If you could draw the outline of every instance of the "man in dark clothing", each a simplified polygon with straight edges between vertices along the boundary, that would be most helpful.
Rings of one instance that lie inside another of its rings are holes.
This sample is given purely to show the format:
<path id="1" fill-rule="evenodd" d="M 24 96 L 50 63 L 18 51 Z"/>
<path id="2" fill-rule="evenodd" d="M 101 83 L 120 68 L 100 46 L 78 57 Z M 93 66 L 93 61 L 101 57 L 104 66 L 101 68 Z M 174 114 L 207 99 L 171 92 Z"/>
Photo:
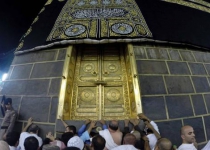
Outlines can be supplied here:
<path id="1" fill-rule="evenodd" d="M 3 104 L 1 104 L 4 109 L 5 113 L 5 115 L 2 122 L 0 132 L 0 140 L 6 140 L 6 135 L 13 130 L 13 129 L 17 115 L 16 111 L 13 109 L 12 104 L 12 100 L 11 98 L 7 98 L 7 100 L 6 98 Z"/>

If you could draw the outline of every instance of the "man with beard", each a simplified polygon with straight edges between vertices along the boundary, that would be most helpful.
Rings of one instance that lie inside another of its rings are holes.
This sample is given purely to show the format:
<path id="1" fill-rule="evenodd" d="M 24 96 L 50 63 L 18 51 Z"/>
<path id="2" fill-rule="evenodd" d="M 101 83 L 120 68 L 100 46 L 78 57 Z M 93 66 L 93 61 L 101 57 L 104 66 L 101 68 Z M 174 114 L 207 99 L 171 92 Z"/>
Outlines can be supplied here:
<path id="1" fill-rule="evenodd" d="M 182 143 L 179 147 L 178 150 L 197 150 L 197 145 L 194 132 L 193 127 L 189 126 L 190 125 L 186 125 L 181 128 L 181 133 Z"/>

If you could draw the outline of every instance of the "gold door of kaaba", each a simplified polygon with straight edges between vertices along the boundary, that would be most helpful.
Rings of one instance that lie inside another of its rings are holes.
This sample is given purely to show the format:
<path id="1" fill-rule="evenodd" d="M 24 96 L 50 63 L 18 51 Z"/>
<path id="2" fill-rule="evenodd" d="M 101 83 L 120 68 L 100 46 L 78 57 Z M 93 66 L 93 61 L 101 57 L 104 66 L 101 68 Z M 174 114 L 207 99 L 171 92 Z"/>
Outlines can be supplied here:
<path id="1" fill-rule="evenodd" d="M 65 96 L 64 110 L 63 115 L 65 120 L 83 120 L 88 119 L 97 120 L 102 119 L 106 120 L 115 119 L 122 119 L 134 117 L 136 114 L 136 104 L 134 96 L 132 96 L 133 89 L 129 85 L 129 77 L 131 81 L 128 71 L 128 65 L 126 66 L 126 58 L 127 53 L 119 46 L 94 46 L 83 46 L 77 47 L 72 50 L 69 67 Z M 131 86 L 133 84 L 130 82 Z"/>

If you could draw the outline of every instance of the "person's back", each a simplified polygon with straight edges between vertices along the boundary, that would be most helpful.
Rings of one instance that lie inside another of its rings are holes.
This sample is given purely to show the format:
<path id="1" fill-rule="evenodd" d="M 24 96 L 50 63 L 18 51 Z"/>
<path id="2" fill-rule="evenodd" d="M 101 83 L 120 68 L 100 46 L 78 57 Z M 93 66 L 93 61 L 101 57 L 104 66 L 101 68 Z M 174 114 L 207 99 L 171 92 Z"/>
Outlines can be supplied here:
<path id="1" fill-rule="evenodd" d="M 110 122 L 109 125 L 108 129 L 106 129 L 99 131 L 99 133 L 106 141 L 106 149 L 111 149 L 120 145 L 121 143 L 122 138 L 122 134 L 118 129 L 118 121 L 114 121 L 114 120 Z"/>
<path id="2" fill-rule="evenodd" d="M 32 136 L 28 137 L 27 137 L 24 142 L 24 146 L 25 150 L 38 150 L 39 146 L 38 140 L 34 137 Z"/>
<path id="3" fill-rule="evenodd" d="M 137 150 L 134 146 L 136 142 L 136 138 L 133 134 L 129 133 L 125 135 L 123 141 L 123 145 L 118 146 L 112 149 L 113 150 Z"/>
<path id="4" fill-rule="evenodd" d="M 37 125 L 33 124 L 32 124 L 29 129 L 29 132 L 22 132 L 20 136 L 19 142 L 19 146 L 17 147 L 21 147 L 21 150 L 22 150 L 26 149 L 24 147 L 24 143 L 25 139 L 31 136 L 35 137 L 38 141 L 39 146 L 40 148 L 43 142 L 41 138 L 37 135 L 38 133 L 39 127 Z"/>
<path id="5" fill-rule="evenodd" d="M 121 145 L 122 137 L 123 136 L 122 131 L 121 133 L 118 129 L 118 122 L 116 121 L 111 121 L 109 125 L 109 130 L 112 137 L 114 141 L 117 145 Z"/>

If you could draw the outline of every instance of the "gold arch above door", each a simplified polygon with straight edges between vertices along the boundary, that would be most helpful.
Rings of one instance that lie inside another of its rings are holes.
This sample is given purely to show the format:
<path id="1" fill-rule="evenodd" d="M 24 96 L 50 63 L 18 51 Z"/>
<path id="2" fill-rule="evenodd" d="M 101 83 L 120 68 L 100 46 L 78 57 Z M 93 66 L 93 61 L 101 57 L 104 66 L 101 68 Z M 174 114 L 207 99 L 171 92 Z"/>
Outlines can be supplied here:
<path id="1" fill-rule="evenodd" d="M 135 118 L 137 114 L 141 112 L 141 104 L 139 91 L 138 84 L 138 80 L 135 71 L 135 67 L 132 49 L 132 47 L 128 48 L 123 48 L 123 46 L 115 45 L 94 45 L 90 46 L 84 45 L 83 46 L 71 47 L 68 50 L 64 68 L 64 78 L 62 82 L 60 95 L 59 100 L 59 107 L 58 114 L 63 114 L 63 118 L 66 120 L 83 120 L 88 119 L 97 120 L 101 119 L 108 120 L 115 119 L 122 120 L 126 118 Z"/>

